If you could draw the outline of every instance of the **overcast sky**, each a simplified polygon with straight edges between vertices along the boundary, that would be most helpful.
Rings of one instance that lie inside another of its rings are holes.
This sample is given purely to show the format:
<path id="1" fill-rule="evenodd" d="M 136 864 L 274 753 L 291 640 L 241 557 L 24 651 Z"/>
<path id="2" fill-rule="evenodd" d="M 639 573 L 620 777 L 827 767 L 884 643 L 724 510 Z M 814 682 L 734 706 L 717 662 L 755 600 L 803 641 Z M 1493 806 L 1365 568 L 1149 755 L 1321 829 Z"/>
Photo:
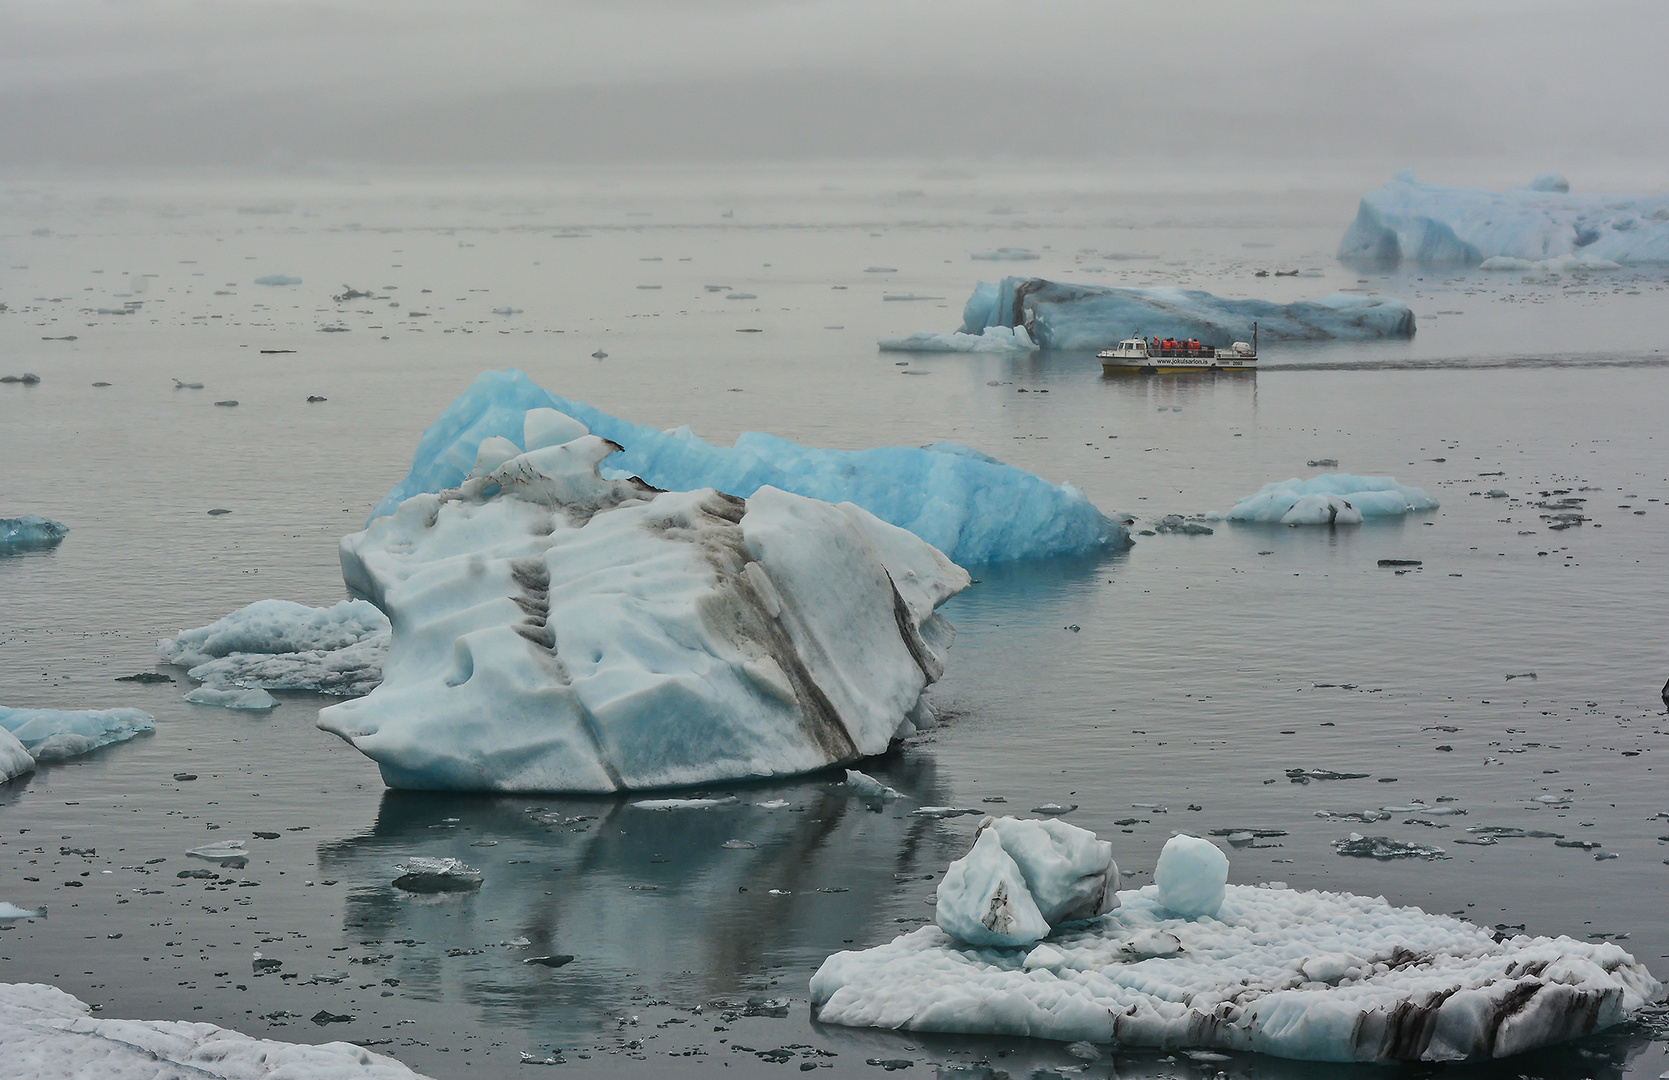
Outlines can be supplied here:
<path id="1" fill-rule="evenodd" d="M 241 166 L 343 162 L 370 165 L 490 165 L 869 159 L 1101 161 L 1136 154 L 1284 162 L 1356 162 L 1377 169 L 1460 157 L 1580 172 L 1584 162 L 1603 161 L 1669 181 L 1668 3 L 1423 0 L 1396 2 L 1231 0 L 1125 3 L 1112 0 L 512 0 L 0 0 L 0 167 Z"/>

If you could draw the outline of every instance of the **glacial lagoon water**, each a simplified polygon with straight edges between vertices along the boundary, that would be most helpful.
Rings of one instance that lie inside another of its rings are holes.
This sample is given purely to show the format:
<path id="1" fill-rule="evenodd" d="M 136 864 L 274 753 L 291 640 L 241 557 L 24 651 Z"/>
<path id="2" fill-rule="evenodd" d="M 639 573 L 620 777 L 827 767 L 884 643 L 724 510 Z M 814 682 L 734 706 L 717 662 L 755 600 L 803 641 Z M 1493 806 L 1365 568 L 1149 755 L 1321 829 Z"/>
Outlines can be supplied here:
<path id="1" fill-rule="evenodd" d="M 1640 269 L 1531 281 L 1515 274 L 1356 271 L 1331 257 L 1360 192 L 1122 194 L 1087 176 L 807 169 L 749 172 L 12 182 L 0 198 L 0 374 L 39 373 L 39 384 L 0 384 L 0 516 L 36 512 L 71 526 L 57 549 L 0 559 L 0 702 L 15 706 L 144 708 L 158 731 L 0 788 L 0 899 L 50 916 L 0 926 L 0 980 L 53 982 L 116 1017 L 201 1019 L 280 1039 L 361 1041 L 434 1077 L 525 1075 L 524 1054 L 571 1071 L 648 1075 L 787 1074 L 807 1063 L 855 1077 L 911 1062 L 905 1075 L 1057 1072 L 1090 1076 L 1392 1076 L 1424 1071 L 1116 1052 L 1086 1067 L 1056 1044 L 845 1030 L 810 1020 L 805 980 L 830 951 L 882 942 L 930 919 L 935 880 L 966 847 L 978 817 L 917 817 L 922 804 L 1025 813 L 1051 801 L 1112 842 L 1129 886 L 1142 885 L 1172 831 L 1259 830 L 1231 852 L 1231 880 L 1357 891 L 1530 933 L 1617 937 L 1661 977 L 1669 972 L 1669 785 L 1656 770 L 1669 746 L 1663 702 L 1669 453 L 1658 417 L 1669 396 L 1669 271 Z M 386 791 L 372 763 L 312 724 L 323 697 L 288 693 L 268 716 L 185 704 L 189 680 L 142 686 L 114 678 L 155 669 L 155 640 L 270 595 L 322 606 L 342 597 L 335 544 L 404 473 L 422 428 L 482 369 L 508 366 L 613 414 L 726 442 L 745 429 L 842 448 L 959 440 L 1135 517 L 1136 547 L 1107 558 L 973 568 L 979 583 L 945 608 L 960 634 L 932 700 L 945 723 L 867 769 L 907 797 L 874 810 L 827 776 L 698 793 L 737 801 L 703 810 L 650 811 L 621 800 L 444 796 Z M 1102 284 L 1176 284 L 1281 301 L 1358 288 L 1408 299 L 1421 322 L 1412 342 L 1266 346 L 1257 375 L 1110 377 L 1085 353 L 1002 357 L 880 354 L 876 339 L 955 327 L 973 282 L 1015 271 Z M 1430 490 L 1440 510 L 1342 530 L 1209 524 L 1212 535 L 1141 535 L 1160 514 L 1221 512 L 1268 480 L 1314 475 L 1319 460 Z M 1458 1071 L 1476 1076 L 1657 1076 L 1669 1067 L 1662 1014 L 1556 1051 Z M 412 856 L 458 857 L 485 873 L 478 892 L 433 897 L 394 890 L 394 865 Z M 1442 847 L 1444 859 L 1383 861 L 1339 855 L 1332 844 L 1353 831 Z M 184 852 L 221 839 L 247 840 L 248 865 L 224 868 Z M 1468 829 L 1494 826 L 1560 834 L 1479 845 Z M 1039 252 L 1023 264 L 970 259 L 1003 246 Z"/>

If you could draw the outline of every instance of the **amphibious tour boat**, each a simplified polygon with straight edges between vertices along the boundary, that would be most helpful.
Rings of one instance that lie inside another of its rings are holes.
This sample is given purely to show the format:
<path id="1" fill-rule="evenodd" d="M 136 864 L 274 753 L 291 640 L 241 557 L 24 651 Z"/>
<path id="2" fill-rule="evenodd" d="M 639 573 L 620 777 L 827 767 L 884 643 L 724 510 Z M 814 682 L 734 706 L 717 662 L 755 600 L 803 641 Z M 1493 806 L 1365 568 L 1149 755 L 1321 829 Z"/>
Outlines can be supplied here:
<path id="1" fill-rule="evenodd" d="M 1174 370 L 1255 370 L 1257 366 L 1257 325 L 1253 323 L 1253 342 L 1234 342 L 1230 348 L 1222 349 L 1204 346 L 1197 340 L 1185 340 L 1136 337 L 1119 342 L 1114 348 L 1098 352 L 1097 356 L 1106 371 L 1127 371 L 1150 372 Z"/>

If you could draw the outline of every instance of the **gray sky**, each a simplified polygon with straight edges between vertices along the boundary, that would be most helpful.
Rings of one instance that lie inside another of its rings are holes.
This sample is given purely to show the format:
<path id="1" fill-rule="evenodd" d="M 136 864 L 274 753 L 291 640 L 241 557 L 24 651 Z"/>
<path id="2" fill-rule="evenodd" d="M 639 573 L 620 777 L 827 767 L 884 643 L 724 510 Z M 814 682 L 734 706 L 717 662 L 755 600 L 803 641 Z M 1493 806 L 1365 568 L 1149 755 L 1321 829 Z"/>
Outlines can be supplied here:
<path id="1" fill-rule="evenodd" d="M 1660 55 L 1669 34 L 1669 2 L 1311 2 L 1234 0 L 1121 3 L 1114 0 L 472 0 L 0 0 L 0 167 L 245 166 L 332 161 L 372 165 L 494 165 L 834 159 L 1050 160 L 1094 162 L 1141 152 L 1282 163 L 1344 162 L 1381 178 L 1396 166 L 1470 157 L 1520 171 L 1606 161 L 1638 174 L 1669 177 L 1669 68 Z"/>

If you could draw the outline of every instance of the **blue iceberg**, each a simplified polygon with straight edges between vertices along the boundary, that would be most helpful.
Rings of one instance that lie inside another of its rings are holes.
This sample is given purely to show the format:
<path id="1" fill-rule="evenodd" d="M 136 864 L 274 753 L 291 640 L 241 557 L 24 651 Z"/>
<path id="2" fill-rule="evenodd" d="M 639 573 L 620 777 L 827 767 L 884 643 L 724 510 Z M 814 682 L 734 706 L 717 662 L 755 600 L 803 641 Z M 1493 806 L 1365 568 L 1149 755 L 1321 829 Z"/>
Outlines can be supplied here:
<path id="1" fill-rule="evenodd" d="M 371 519 L 392 513 L 406 498 L 459 486 L 476 465 L 478 455 L 498 447 L 506 457 L 522 451 L 528 410 L 552 408 L 623 448 L 605 461 L 602 471 L 609 479 L 634 475 L 664 490 L 686 491 L 709 487 L 746 499 L 766 485 L 827 502 L 849 502 L 926 540 L 958 563 L 971 564 L 1086 553 L 1129 546 L 1129 532 L 1103 514 L 1072 484 L 1055 485 L 959 444 L 941 442 L 927 448 L 893 447 L 848 451 L 806 447 L 767 434 L 743 432 L 732 447 L 711 446 L 685 427 L 665 432 L 610 416 L 581 402 L 555 397 L 514 369 L 484 373 L 454 401 L 420 439 L 409 474 L 376 505 Z"/>
<path id="2" fill-rule="evenodd" d="M 1436 509 L 1439 501 L 1420 488 L 1401 485 L 1393 477 L 1367 477 L 1341 473 L 1324 473 L 1307 480 L 1296 478 L 1266 484 L 1255 493 L 1237 502 L 1226 517 L 1232 521 L 1305 525 L 1358 524 L 1367 518 L 1400 516 L 1410 512 Z"/>
<path id="3" fill-rule="evenodd" d="M 1603 268 L 1603 263 L 1646 264 L 1669 262 L 1669 196 L 1585 195 L 1570 193 L 1567 181 L 1555 174 L 1542 174 L 1527 186 L 1502 192 L 1444 187 L 1419 182 L 1406 169 L 1389 183 L 1365 196 L 1339 247 L 1340 260 L 1394 267 L 1404 261 L 1424 266 L 1476 266 L 1498 257 L 1534 264 L 1573 255 L 1590 265 L 1571 268 Z M 1524 268 L 1497 263 L 1500 268 Z"/>
<path id="4" fill-rule="evenodd" d="M 14 735 L 36 762 L 46 764 L 81 755 L 103 746 L 133 738 L 137 734 L 154 730 L 154 717 L 140 710 L 131 708 L 92 710 L 16 709 L 0 706 L 0 727 Z"/>
<path id="5" fill-rule="evenodd" d="M 69 530 L 67 526 L 31 513 L 15 518 L 0 518 L 0 555 L 52 548 L 61 542 Z"/>
<path id="6" fill-rule="evenodd" d="M 1066 284 L 1037 278 L 1008 277 L 997 284 L 980 282 L 965 305 L 962 334 L 980 335 L 986 327 L 1023 327 L 1038 346 L 1054 349 L 1085 350 L 1109 348 L 1121 339 L 1138 335 L 1197 339 L 1207 346 L 1227 348 L 1237 341 L 1251 341 L 1254 321 L 1262 337 L 1273 340 L 1351 340 L 1412 337 L 1415 331 L 1415 315 L 1405 303 L 1388 297 L 1339 294 L 1290 304 L 1222 298 L 1204 291 L 1171 287 L 1125 288 Z"/>

